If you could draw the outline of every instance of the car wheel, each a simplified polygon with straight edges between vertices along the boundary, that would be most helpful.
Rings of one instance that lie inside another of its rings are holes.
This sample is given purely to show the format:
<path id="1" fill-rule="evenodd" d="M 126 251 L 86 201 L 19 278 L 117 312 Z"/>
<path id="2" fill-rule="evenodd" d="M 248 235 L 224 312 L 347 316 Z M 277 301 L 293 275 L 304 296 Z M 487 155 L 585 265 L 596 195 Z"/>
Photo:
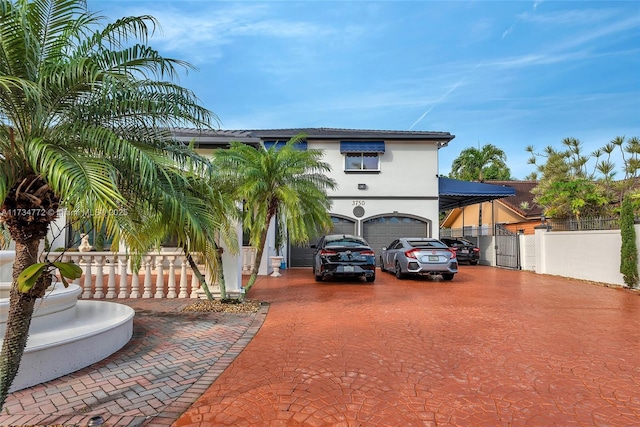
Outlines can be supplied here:
<path id="1" fill-rule="evenodd" d="M 315 269 L 314 267 L 314 271 L 315 281 L 318 282 L 322 282 L 323 280 L 323 276 L 321 275 L 316 274 Z"/>
<path id="2" fill-rule="evenodd" d="M 454 273 L 443 273 L 442 276 L 443 280 L 447 281 L 451 281 L 454 277 Z"/>
<path id="3" fill-rule="evenodd" d="M 384 258 L 380 257 L 380 269 L 383 273 L 384 272 L 387 270 L 384 268 L 384 264 L 383 259 Z"/>
<path id="4" fill-rule="evenodd" d="M 395 266 L 395 275 L 397 279 L 403 279 L 407 276 L 402 272 L 399 262 L 396 261 Z"/>
<path id="5" fill-rule="evenodd" d="M 367 276 L 366 278 L 366 282 L 370 282 L 370 283 L 375 281 L 375 275 L 371 276 Z"/>
<path id="6" fill-rule="evenodd" d="M 472 260 L 471 262 L 470 260 L 470 265 L 477 265 L 478 263 L 478 261 L 476 260 Z"/>

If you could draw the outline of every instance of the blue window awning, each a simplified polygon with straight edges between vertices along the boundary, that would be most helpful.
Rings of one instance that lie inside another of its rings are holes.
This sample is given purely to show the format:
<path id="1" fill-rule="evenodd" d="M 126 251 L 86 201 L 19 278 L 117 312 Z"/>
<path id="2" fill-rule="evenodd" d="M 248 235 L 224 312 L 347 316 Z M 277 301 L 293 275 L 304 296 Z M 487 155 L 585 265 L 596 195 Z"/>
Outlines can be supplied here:
<path id="1" fill-rule="evenodd" d="M 385 153 L 385 145 L 384 141 L 340 141 L 340 153 Z"/>
<path id="2" fill-rule="evenodd" d="M 264 141 L 264 145 L 267 150 L 274 146 L 275 145 L 277 150 L 278 149 L 285 145 L 287 141 L 283 141 L 277 140 L 279 141 Z M 295 148 L 299 149 L 303 151 L 307 150 L 307 141 L 301 141 L 295 144 Z"/>
<path id="3" fill-rule="evenodd" d="M 508 186 L 458 180 L 443 177 L 439 177 L 439 211 L 445 211 L 451 209 L 507 197 L 511 196 L 515 196 L 515 189 Z"/>

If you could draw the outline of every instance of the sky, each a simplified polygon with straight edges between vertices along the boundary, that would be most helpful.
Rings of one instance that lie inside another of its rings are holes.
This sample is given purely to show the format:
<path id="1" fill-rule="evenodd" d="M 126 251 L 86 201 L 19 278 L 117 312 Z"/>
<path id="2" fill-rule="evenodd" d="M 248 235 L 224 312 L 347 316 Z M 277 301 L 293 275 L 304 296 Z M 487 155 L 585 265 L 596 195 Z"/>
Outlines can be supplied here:
<path id="1" fill-rule="evenodd" d="M 439 153 L 439 174 L 448 175 L 453 160 L 466 148 L 492 144 L 505 151 L 513 179 L 525 179 L 534 169 L 524 148 L 531 144 L 539 152 L 548 145 L 560 149 L 563 138 L 579 138 L 587 155 L 617 136 L 640 137 L 640 1 L 368 1 L 173 1 L 87 0 L 89 9 L 106 17 L 105 23 L 124 16 L 151 15 L 158 19 L 161 28 L 148 43 L 167 57 L 185 60 L 198 68 L 180 76 L 179 84 L 193 90 L 204 106 L 219 116 L 221 129 L 267 129 L 313 127 L 451 132 L 456 137 Z"/>

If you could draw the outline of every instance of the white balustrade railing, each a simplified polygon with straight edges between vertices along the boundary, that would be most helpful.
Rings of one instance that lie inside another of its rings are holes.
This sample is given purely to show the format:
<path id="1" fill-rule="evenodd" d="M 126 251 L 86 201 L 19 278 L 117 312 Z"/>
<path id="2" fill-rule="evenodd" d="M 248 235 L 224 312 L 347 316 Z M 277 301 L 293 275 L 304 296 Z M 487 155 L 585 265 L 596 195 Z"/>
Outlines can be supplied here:
<path id="1" fill-rule="evenodd" d="M 243 254 L 242 263 L 242 274 L 250 274 L 256 259 L 257 253 L 257 248 L 249 246 L 244 246 L 242 249 L 242 256 Z"/>
<path id="2" fill-rule="evenodd" d="M 83 289 L 81 297 L 85 299 L 120 298 L 198 298 L 200 294 L 200 285 L 196 275 L 192 274 L 192 270 L 182 251 L 150 253 L 142 257 L 142 261 L 139 271 L 132 271 L 130 263 L 130 256 L 125 253 L 101 252 L 67 252 L 60 255 L 60 261 L 73 262 L 80 266 L 83 271 L 83 276 L 73 282 Z M 219 292 L 216 285 L 209 285 L 213 294 Z M 200 271 L 204 274 L 205 268 L 199 264 Z"/>
<path id="3" fill-rule="evenodd" d="M 100 252 L 67 252 L 60 254 L 58 261 L 73 262 L 82 267 L 83 273 L 82 277 L 73 282 L 82 288 L 81 299 L 141 298 L 198 298 L 203 294 L 197 276 L 194 274 L 182 251 L 164 251 L 156 253 L 149 253 L 142 257 L 139 271 L 131 271 L 130 255 L 126 253 Z M 256 258 L 256 247 L 242 247 L 242 274 L 249 274 Z M 219 287 L 215 284 L 208 284 L 213 295 L 219 294 Z M 204 274 L 205 270 L 204 266 L 199 265 L 200 272 Z M 49 259 L 54 258 L 51 253 Z"/>

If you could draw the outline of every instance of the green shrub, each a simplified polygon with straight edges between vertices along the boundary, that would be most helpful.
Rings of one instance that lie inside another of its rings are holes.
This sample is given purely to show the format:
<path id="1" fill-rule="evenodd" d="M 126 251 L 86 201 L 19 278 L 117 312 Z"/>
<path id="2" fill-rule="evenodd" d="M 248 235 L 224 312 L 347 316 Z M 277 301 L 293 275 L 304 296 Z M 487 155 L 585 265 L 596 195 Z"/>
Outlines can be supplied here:
<path id="1" fill-rule="evenodd" d="M 638 257 L 636 241 L 636 235 L 634 225 L 634 212 L 632 203 L 629 197 L 625 197 L 622 203 L 620 217 L 620 228 L 622 241 L 621 250 L 621 258 L 620 271 L 623 275 L 624 283 L 630 288 L 635 288 L 639 282 L 638 267 Z"/>

